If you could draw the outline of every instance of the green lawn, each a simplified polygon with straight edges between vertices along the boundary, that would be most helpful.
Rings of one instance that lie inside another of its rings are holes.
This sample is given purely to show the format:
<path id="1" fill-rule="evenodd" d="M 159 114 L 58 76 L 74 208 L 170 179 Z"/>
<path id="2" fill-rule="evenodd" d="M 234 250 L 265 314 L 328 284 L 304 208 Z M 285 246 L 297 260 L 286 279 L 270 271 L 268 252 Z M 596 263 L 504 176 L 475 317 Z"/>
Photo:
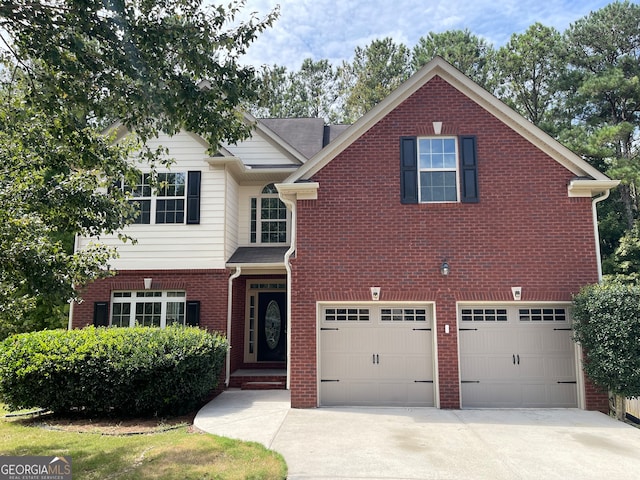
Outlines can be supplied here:
<path id="1" fill-rule="evenodd" d="M 125 436 L 109 436 L 96 433 L 76 433 L 48 430 L 35 426 L 29 426 L 18 420 L 4 418 L 5 411 L 0 408 L 0 455 L 19 455 L 72 456 L 73 478 L 78 480 L 99 479 L 168 479 L 182 480 L 195 479 L 286 479 L 287 467 L 281 455 L 267 449 L 260 444 L 243 442 L 201 433 L 189 433 L 186 427 L 159 433 Z"/>

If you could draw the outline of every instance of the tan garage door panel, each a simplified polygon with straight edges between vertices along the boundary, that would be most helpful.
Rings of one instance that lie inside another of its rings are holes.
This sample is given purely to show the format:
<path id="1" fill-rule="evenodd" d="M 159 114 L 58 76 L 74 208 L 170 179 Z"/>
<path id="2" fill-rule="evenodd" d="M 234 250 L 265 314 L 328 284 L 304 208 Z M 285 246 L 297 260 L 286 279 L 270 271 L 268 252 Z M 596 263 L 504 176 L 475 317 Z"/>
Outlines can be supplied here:
<path id="1" fill-rule="evenodd" d="M 433 370 L 433 338 L 431 330 L 432 316 L 430 307 L 422 306 L 330 306 L 321 309 L 320 328 L 320 405 L 434 406 Z"/>
<path id="2" fill-rule="evenodd" d="M 459 325 L 460 365 L 462 407 L 486 407 L 505 408 L 528 407 L 532 408 L 553 407 L 577 407 L 576 366 L 574 344 L 571 339 L 570 320 L 567 306 L 528 306 L 465 306 L 460 308 Z"/>

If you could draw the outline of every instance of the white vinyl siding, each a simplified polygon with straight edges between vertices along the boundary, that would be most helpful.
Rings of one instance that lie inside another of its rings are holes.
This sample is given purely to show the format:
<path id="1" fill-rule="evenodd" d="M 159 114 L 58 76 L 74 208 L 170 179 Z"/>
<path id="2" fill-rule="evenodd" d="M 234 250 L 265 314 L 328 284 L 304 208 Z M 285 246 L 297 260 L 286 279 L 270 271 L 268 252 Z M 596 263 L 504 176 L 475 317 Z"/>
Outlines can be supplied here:
<path id="1" fill-rule="evenodd" d="M 148 144 L 152 149 L 162 144 L 169 149 L 169 156 L 175 160 L 170 169 L 158 168 L 159 172 L 182 172 L 201 171 L 200 208 L 200 223 L 195 225 L 180 224 L 130 225 L 122 232 L 136 239 L 136 243 L 120 241 L 116 235 L 104 235 L 100 237 L 100 243 L 116 247 L 120 257 L 109 262 L 111 267 L 118 270 L 137 269 L 215 269 L 224 268 L 227 260 L 239 246 L 249 246 L 249 197 L 258 195 L 266 182 L 256 182 L 249 186 L 240 186 L 224 166 L 211 166 L 208 162 L 207 144 L 199 137 L 184 131 L 172 137 L 163 135 Z M 248 165 L 286 165 L 297 164 L 289 155 L 257 134 L 238 145 L 226 146 L 227 150 Z M 94 239 L 79 237 L 77 246 L 81 249 Z"/>
<path id="2" fill-rule="evenodd" d="M 240 189 L 238 184 L 233 177 L 227 174 L 226 189 L 226 197 L 228 200 L 225 205 L 226 213 L 225 254 L 225 259 L 229 259 L 233 254 L 239 245 L 239 193 Z"/>
<path id="3" fill-rule="evenodd" d="M 171 170 L 159 169 L 159 171 L 178 171 L 182 172 L 200 170 L 202 174 L 201 183 L 201 217 L 199 225 L 169 224 L 147 225 L 130 225 L 122 232 L 136 239 L 137 243 L 123 243 L 115 236 L 103 235 L 99 242 L 117 247 L 119 257 L 110 262 L 111 267 L 117 269 L 152 269 L 225 268 L 225 193 L 226 173 L 223 168 L 210 168 L 206 161 L 206 147 L 200 140 L 188 133 L 183 132 L 171 137 L 162 134 L 159 139 L 150 143 L 152 148 L 162 144 L 169 148 L 170 156 L 176 160 Z M 91 240 L 82 237 L 78 242 L 81 248 Z"/>
<path id="4" fill-rule="evenodd" d="M 253 136 L 246 140 L 235 145 L 230 145 L 222 144 L 226 149 L 235 156 L 242 159 L 243 163 L 250 165 L 299 165 L 299 162 L 291 159 L 289 155 L 258 134 L 254 134 Z"/>

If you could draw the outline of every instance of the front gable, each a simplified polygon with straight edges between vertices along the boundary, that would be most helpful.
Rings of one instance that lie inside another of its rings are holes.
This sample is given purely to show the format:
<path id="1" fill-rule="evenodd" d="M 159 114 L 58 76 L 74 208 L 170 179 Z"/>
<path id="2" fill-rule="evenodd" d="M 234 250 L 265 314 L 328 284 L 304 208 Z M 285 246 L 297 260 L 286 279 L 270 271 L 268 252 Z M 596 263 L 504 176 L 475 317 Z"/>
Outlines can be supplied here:
<path id="1" fill-rule="evenodd" d="M 537 149 L 570 172 L 570 178 L 565 186 L 570 196 L 590 196 L 607 191 L 619 183 L 610 179 L 476 84 L 441 58 L 436 57 L 400 87 L 348 129 L 340 138 L 321 151 L 287 179 L 286 184 L 312 179 L 322 169 L 353 144 L 363 140 L 369 131 L 381 125 L 397 134 L 394 141 L 398 147 L 398 158 L 401 154 L 401 137 L 420 136 L 453 136 L 460 140 L 460 135 L 475 135 L 479 132 L 488 133 L 498 124 L 505 125 L 529 144 L 527 150 Z M 479 119 L 487 124 L 472 128 L 467 120 Z M 399 125 L 403 125 L 404 132 L 397 132 Z M 459 182 L 464 181 L 466 170 Z M 472 110 L 474 118 L 468 117 Z M 460 145 L 460 153 L 465 149 Z M 459 166 L 460 170 L 465 170 L 464 166 Z"/>

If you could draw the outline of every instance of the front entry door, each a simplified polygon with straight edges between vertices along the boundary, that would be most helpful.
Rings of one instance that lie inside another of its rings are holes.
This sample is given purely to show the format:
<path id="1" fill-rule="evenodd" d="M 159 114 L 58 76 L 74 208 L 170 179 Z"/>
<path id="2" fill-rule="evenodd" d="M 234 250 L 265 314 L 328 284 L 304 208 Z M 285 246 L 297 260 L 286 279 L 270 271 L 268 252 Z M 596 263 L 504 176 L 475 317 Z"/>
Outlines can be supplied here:
<path id="1" fill-rule="evenodd" d="M 286 292 L 261 292 L 258 296 L 258 304 L 259 308 L 258 315 L 258 348 L 257 357 L 258 361 L 285 361 L 286 357 Z"/>

